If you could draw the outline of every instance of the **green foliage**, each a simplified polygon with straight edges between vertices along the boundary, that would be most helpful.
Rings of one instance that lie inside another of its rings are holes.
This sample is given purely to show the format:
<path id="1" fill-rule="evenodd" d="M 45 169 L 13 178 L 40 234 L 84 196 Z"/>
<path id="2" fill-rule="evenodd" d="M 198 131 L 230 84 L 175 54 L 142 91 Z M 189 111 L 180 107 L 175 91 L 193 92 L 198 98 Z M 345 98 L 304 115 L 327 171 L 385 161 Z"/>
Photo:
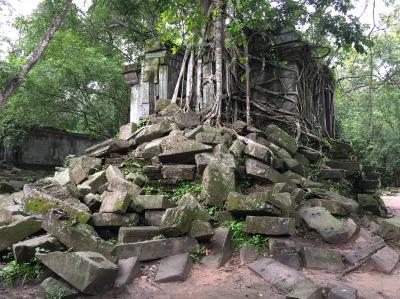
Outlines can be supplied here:
<path id="1" fill-rule="evenodd" d="M 172 201 L 177 201 L 185 194 L 191 192 L 195 193 L 196 195 L 200 195 L 203 189 L 203 188 L 202 184 L 197 184 L 192 182 L 188 182 L 182 181 L 184 182 L 180 182 L 176 188 L 174 188 L 170 197 Z"/>
<path id="2" fill-rule="evenodd" d="M 247 243 L 251 244 L 264 249 L 265 250 L 267 250 L 268 246 L 269 239 L 266 237 L 262 235 L 256 234 L 252 235 L 248 235 L 243 232 L 243 228 L 244 222 L 238 221 L 228 221 L 223 224 L 230 230 L 230 231 L 232 235 L 232 240 L 236 248 L 240 248 L 246 244 Z"/>
<path id="3" fill-rule="evenodd" d="M 121 168 L 121 172 L 122 172 L 124 176 L 126 176 L 130 173 L 135 173 L 139 174 L 143 172 L 142 171 L 143 166 L 140 162 L 131 159 L 124 162 L 123 163 Z"/>
<path id="4" fill-rule="evenodd" d="M 259 186 L 260 184 L 260 182 L 256 179 L 253 177 L 249 176 L 245 174 L 242 174 L 240 178 L 238 180 L 238 192 L 245 194 L 249 192 L 249 190 L 250 190 Z"/>
<path id="5" fill-rule="evenodd" d="M 154 187 L 154 186 L 149 185 L 142 187 L 142 193 L 146 195 L 168 195 L 168 194 L 165 190 L 163 186 Z"/>
<path id="6" fill-rule="evenodd" d="M 70 165 L 71 160 L 76 157 L 74 156 L 76 155 L 71 154 L 69 155 L 67 155 L 64 160 L 63 167 L 68 168 Z"/>
<path id="7" fill-rule="evenodd" d="M 2 273 L 0 277 L 0 285 L 4 288 L 9 288 L 18 283 L 24 284 L 39 277 L 43 274 L 44 270 L 44 266 L 38 262 L 34 257 L 30 262 L 24 263 L 19 265 L 15 260 L 11 262 L 4 268 Z"/>
<path id="8" fill-rule="evenodd" d="M 13 252 L 11 249 L 12 248 L 9 248 L 3 252 L 0 258 L 0 262 L 3 263 L 8 263 L 12 261 L 14 259 Z"/>
<path id="9" fill-rule="evenodd" d="M 53 286 L 46 286 L 46 287 L 44 290 L 47 299 L 60 299 L 66 296 L 63 290 L 58 288 L 59 287 Z"/>
<path id="10" fill-rule="evenodd" d="M 147 125 L 150 119 L 148 116 L 144 116 L 146 117 L 142 117 L 140 118 L 138 123 L 137 124 L 137 129 L 139 129 Z"/>
<path id="11" fill-rule="evenodd" d="M 160 235 L 157 235 L 153 237 L 152 236 L 152 240 L 161 240 L 166 239 L 164 235 L 162 234 L 158 234 Z"/>
<path id="12" fill-rule="evenodd" d="M 108 244 L 114 246 L 119 244 L 119 243 L 118 239 L 110 239 L 106 241 Z"/>
<path id="13" fill-rule="evenodd" d="M 377 19 L 381 30 L 371 33 L 371 43 L 367 55 L 359 55 L 353 51 L 343 52 L 339 58 L 341 62 L 341 66 L 338 71 L 338 79 L 336 103 L 337 118 L 339 126 L 339 132 L 342 138 L 352 143 L 361 163 L 367 165 L 386 168 L 385 181 L 389 184 L 400 184 L 400 92 L 399 88 L 400 78 L 400 70 L 399 66 L 400 60 L 400 6 L 394 6 L 390 14 Z"/>
<path id="14" fill-rule="evenodd" d="M 349 196 L 352 192 L 353 187 L 352 182 L 349 181 L 345 179 L 341 179 L 337 181 L 335 180 L 329 180 L 327 181 L 329 188 L 328 186 L 329 191 L 337 193 L 344 196 Z"/>
<path id="15" fill-rule="evenodd" d="M 191 253 L 190 255 L 192 259 L 195 263 L 198 263 L 201 259 L 202 257 L 206 255 L 206 248 L 202 245 L 200 245 L 195 252 Z"/>

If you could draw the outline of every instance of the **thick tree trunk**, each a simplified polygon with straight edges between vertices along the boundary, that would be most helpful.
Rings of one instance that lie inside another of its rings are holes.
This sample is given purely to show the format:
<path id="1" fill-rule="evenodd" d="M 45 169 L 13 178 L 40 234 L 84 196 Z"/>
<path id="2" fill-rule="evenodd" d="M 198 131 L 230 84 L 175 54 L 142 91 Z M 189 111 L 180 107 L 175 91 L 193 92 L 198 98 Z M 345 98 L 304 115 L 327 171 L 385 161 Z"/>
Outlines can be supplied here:
<path id="1" fill-rule="evenodd" d="M 245 66 L 246 86 L 246 121 L 247 125 L 251 125 L 250 108 L 251 91 L 250 84 L 250 68 L 249 57 L 248 46 L 248 42 L 247 42 L 244 47 L 245 59 Z"/>
<path id="2" fill-rule="evenodd" d="M 223 90 L 223 56 L 224 34 L 224 9 L 225 5 L 224 0 L 214 0 L 214 6 L 218 11 L 215 18 L 215 47 L 214 51 L 215 55 L 215 71 L 216 87 L 215 102 L 217 106 L 217 114 L 216 121 L 217 125 L 220 125 L 221 119 L 222 98 Z"/>
<path id="3" fill-rule="evenodd" d="M 22 83 L 26 78 L 29 72 L 39 60 L 56 32 L 58 31 L 62 24 L 65 16 L 72 4 L 72 0 L 66 0 L 65 4 L 61 9 L 59 13 L 55 16 L 52 23 L 50 27 L 46 33 L 42 38 L 34 51 L 28 58 L 27 62 L 23 66 L 19 75 L 15 78 L 6 86 L 4 90 L 0 95 L 0 108 L 4 106 L 12 95 L 13 95 Z"/>
<path id="4" fill-rule="evenodd" d="M 179 90 L 180 83 L 184 74 L 186 65 L 186 63 L 190 50 L 190 49 L 188 46 L 185 51 L 184 57 L 182 63 L 182 65 L 180 71 L 174 91 L 173 96 L 171 102 L 176 104 Z"/>
<path id="5" fill-rule="evenodd" d="M 190 109 L 190 104 L 192 99 L 193 93 L 193 77 L 194 61 L 194 57 L 195 55 L 194 50 L 192 50 L 190 56 L 188 64 L 187 76 L 186 89 L 186 103 L 185 108 L 186 110 Z"/>

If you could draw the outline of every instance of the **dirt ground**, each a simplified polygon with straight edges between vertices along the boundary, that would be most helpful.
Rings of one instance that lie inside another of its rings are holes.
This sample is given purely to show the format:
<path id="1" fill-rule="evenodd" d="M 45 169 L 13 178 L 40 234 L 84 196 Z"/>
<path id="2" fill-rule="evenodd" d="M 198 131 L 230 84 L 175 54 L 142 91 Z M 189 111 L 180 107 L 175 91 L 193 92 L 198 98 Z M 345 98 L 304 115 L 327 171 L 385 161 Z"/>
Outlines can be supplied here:
<path id="1" fill-rule="evenodd" d="M 284 295 L 279 293 L 275 288 L 252 272 L 245 266 L 240 266 L 239 259 L 236 254 L 222 269 L 212 269 L 198 264 L 194 265 L 187 280 L 179 283 L 155 283 L 154 278 L 157 267 L 157 262 L 143 264 L 142 269 L 142 275 L 129 285 L 119 290 L 114 289 L 102 295 L 89 297 L 82 296 L 78 298 L 95 298 L 106 299 L 110 298 L 133 299 L 221 299 L 260 298 L 283 299 Z M 323 286 L 339 282 L 348 284 L 358 290 L 360 298 L 371 299 L 400 299 L 400 263 L 394 270 L 392 274 L 388 275 L 371 270 L 371 266 L 367 264 L 339 280 L 336 273 L 330 273 L 322 271 L 303 269 L 302 272 L 313 281 Z M 0 298 L 20 299 L 29 298 L 41 298 L 40 289 L 38 284 L 6 290 L 0 290 Z M 400 216 L 400 192 L 394 196 L 384 196 L 383 198 L 387 206 L 392 209 L 392 213 Z M 342 251 L 348 250 L 363 240 L 364 236 L 360 234 L 359 238 L 352 243 L 338 246 L 335 248 Z M 308 245 L 326 247 L 329 245 L 314 241 L 307 240 Z M 390 244 L 398 252 L 400 253 L 400 247 Z"/>

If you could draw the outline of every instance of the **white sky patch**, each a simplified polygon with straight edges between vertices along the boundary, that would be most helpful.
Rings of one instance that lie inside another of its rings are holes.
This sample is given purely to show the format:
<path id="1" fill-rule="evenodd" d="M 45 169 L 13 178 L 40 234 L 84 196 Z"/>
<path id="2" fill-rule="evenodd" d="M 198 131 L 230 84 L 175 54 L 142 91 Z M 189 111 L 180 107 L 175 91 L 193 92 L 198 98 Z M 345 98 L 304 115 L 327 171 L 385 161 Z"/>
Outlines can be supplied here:
<path id="1" fill-rule="evenodd" d="M 0 36 L 12 42 L 16 41 L 18 38 L 18 32 L 12 25 L 14 21 L 17 17 L 30 15 L 42 0 L 7 0 L 11 7 L 0 7 Z M 73 2 L 80 9 L 84 12 L 86 12 L 90 6 L 92 2 L 91 0 L 74 0 Z M 3 59 L 9 50 L 9 46 L 7 42 L 0 40 L 0 60 Z"/>

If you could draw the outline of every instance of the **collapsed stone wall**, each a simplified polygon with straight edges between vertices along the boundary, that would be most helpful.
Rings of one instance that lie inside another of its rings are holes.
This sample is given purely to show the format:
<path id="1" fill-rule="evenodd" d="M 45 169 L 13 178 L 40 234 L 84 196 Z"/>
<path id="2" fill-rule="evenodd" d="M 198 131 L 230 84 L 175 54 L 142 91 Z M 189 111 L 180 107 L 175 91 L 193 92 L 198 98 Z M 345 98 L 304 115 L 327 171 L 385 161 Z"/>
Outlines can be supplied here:
<path id="1" fill-rule="evenodd" d="M 262 258 L 260 251 L 249 243 L 241 249 L 242 263 L 250 263 L 249 268 L 271 283 L 290 298 L 301 292 L 312 292 L 316 298 L 323 298 L 321 287 L 298 272 L 299 267 L 316 267 L 334 269 L 344 273 L 359 263 L 371 258 L 377 261 L 390 259 L 391 263 L 376 263 L 376 269 L 390 273 L 399 260 L 398 254 L 389 248 L 381 237 L 372 238 L 358 248 L 342 255 L 336 251 L 324 248 L 296 247 L 288 236 L 306 237 L 310 234 L 327 245 L 350 243 L 359 234 L 361 220 L 363 215 L 386 217 L 390 216 L 376 192 L 376 186 L 359 174 L 364 183 L 359 186 L 358 167 L 350 146 L 337 142 L 331 145 L 329 156 L 334 159 L 328 161 L 323 153 L 297 143 L 292 136 L 275 125 L 270 125 L 261 130 L 239 121 L 228 127 L 218 128 L 204 125 L 193 111 L 184 112 L 176 104 L 168 104 L 140 128 L 130 124 L 121 128 L 120 139 L 111 139 L 86 149 L 86 155 L 72 160 L 69 168 L 61 169 L 52 177 L 24 186 L 23 192 L 13 194 L 0 201 L 0 252 L 11 246 L 17 262 L 25 262 L 33 256 L 73 286 L 72 291 L 95 295 L 115 286 L 123 286 L 137 276 L 140 262 L 161 259 L 155 281 L 162 282 L 186 279 L 192 263 L 190 253 L 197 252 L 200 244 L 212 252 L 199 259 L 202 264 L 212 267 L 222 267 L 233 255 L 232 233 L 226 225 L 232 221 L 243 221 L 243 235 L 271 237 L 269 249 L 274 258 Z M 400 241 L 400 221 L 396 218 L 388 219 L 382 218 L 380 234 L 385 239 Z M 347 197 L 331 189 L 332 182 L 354 183 Z M 42 228 L 50 235 L 25 239 L 41 231 Z M 37 247 L 48 249 L 49 253 L 34 254 Z M 46 281 L 45 285 L 52 283 L 63 285 L 62 281 Z M 114 242 L 105 241 L 116 238 Z"/>

